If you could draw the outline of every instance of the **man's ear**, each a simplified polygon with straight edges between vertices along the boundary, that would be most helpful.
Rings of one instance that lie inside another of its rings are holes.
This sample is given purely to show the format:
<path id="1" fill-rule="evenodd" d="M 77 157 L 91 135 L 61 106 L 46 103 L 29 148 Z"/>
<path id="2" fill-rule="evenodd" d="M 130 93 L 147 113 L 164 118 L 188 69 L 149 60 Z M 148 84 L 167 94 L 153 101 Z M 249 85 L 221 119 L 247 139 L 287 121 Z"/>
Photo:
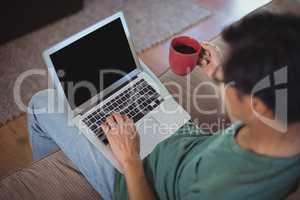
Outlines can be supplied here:
<path id="1" fill-rule="evenodd" d="M 253 97 L 253 96 L 249 98 L 251 100 L 250 104 L 251 106 L 252 112 L 254 111 L 259 114 L 266 117 L 271 118 L 273 117 L 273 115 L 269 108 L 266 105 L 260 98 L 256 97 Z"/>

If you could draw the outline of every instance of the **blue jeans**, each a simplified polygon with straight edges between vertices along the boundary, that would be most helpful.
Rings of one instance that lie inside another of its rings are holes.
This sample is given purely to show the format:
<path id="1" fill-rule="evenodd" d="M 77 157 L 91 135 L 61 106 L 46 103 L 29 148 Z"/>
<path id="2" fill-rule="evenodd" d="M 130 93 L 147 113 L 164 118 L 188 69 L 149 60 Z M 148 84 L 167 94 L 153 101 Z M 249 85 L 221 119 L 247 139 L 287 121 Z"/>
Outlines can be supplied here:
<path id="1" fill-rule="evenodd" d="M 56 91 L 51 89 L 38 92 L 31 100 L 28 107 L 28 126 L 33 154 L 33 159 L 37 160 L 46 155 L 60 148 L 70 160 L 72 160 L 88 181 L 101 195 L 104 200 L 108 200 L 113 199 L 113 189 L 115 173 L 115 169 L 105 157 L 89 142 L 85 136 L 83 136 L 75 126 L 69 124 L 66 111 L 58 112 L 59 98 L 49 98 L 50 94 L 56 95 Z"/>

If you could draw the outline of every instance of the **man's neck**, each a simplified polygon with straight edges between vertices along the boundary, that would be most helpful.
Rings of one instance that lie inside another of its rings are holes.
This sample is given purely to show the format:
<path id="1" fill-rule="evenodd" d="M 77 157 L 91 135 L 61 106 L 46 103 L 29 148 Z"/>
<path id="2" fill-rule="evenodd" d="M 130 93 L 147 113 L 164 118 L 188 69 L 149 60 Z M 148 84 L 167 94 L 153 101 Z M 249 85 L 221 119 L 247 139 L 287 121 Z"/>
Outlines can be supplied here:
<path id="1" fill-rule="evenodd" d="M 289 125 L 286 133 L 282 133 L 277 131 L 273 129 L 261 122 L 258 122 L 254 124 L 248 124 L 241 128 L 236 136 L 236 140 L 239 145 L 243 148 L 247 149 L 254 152 L 258 154 L 270 156 L 275 157 L 288 157 L 300 154 L 300 123 Z"/>

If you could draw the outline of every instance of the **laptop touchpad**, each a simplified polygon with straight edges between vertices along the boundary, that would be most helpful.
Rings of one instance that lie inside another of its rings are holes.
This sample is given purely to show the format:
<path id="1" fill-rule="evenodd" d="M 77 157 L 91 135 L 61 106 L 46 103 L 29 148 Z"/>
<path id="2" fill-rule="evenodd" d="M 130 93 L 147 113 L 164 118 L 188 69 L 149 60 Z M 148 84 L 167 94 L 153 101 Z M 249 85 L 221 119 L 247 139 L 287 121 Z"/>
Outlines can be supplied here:
<path id="1" fill-rule="evenodd" d="M 164 140 L 164 136 L 160 134 L 159 129 L 160 124 L 154 117 L 150 116 L 145 118 L 144 118 L 141 123 L 137 125 L 137 128 L 140 135 L 141 147 L 141 158 L 143 158 L 147 156 L 148 154 L 152 152 L 152 151 L 158 143 Z"/>

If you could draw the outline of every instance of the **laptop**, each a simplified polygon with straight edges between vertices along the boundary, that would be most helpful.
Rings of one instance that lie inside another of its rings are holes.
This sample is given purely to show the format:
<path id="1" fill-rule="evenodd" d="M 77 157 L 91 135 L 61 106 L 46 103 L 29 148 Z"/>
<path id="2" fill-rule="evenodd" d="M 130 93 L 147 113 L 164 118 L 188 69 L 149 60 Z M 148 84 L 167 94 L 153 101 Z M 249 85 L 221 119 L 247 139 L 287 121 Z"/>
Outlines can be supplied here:
<path id="1" fill-rule="evenodd" d="M 43 57 L 46 64 L 54 87 L 67 106 L 70 111 L 71 121 L 90 142 L 112 163 L 112 165 L 122 173 L 122 170 L 120 166 L 112 152 L 108 141 L 100 126 L 111 113 L 117 112 L 132 118 L 140 135 L 140 155 L 142 159 L 146 157 L 153 150 L 157 144 L 171 136 L 173 133 L 190 120 L 190 115 L 178 104 L 160 81 L 142 61 L 137 57 L 124 16 L 122 12 L 118 12 L 112 16 L 105 19 L 51 47 L 43 52 Z"/>

